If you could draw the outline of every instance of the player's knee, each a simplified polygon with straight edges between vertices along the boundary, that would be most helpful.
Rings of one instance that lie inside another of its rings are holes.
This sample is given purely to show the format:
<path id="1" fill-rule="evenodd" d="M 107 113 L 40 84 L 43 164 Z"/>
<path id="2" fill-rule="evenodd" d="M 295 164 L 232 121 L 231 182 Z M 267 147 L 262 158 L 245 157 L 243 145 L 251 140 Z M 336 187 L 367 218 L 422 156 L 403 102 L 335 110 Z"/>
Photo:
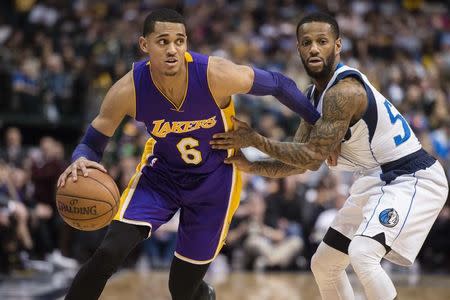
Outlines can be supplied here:
<path id="1" fill-rule="evenodd" d="M 331 267 L 331 263 L 330 259 L 332 258 L 327 250 L 328 246 L 322 243 L 321 243 L 312 257 L 311 262 L 311 269 L 315 276 L 317 276 L 321 274 L 326 273 L 329 268 Z"/>
<path id="2" fill-rule="evenodd" d="M 350 261 L 354 269 L 357 274 L 364 275 L 364 273 L 370 272 L 371 269 L 379 266 L 381 259 L 386 251 L 379 242 L 367 237 L 355 237 L 351 242 L 348 249 Z"/>
<path id="3" fill-rule="evenodd" d="M 315 277 L 332 276 L 338 276 L 341 272 L 345 270 L 349 263 L 349 259 L 347 254 L 340 251 L 322 242 L 319 246 L 312 258 L 311 263 L 311 269 Z"/>
<path id="4" fill-rule="evenodd" d="M 321 256 L 317 251 L 312 257 L 311 260 L 311 270 L 315 276 L 319 275 L 320 273 L 324 271 L 325 268 L 324 267 L 323 260 Z"/>
<path id="5" fill-rule="evenodd" d="M 119 247 L 112 247 L 109 245 L 101 245 L 96 251 L 92 259 L 96 261 L 96 265 L 103 270 L 103 271 L 112 275 L 118 268 L 125 255 L 122 254 Z"/>
<path id="6" fill-rule="evenodd" d="M 358 268 L 362 263 L 368 262 L 370 261 L 368 251 L 371 251 L 370 250 L 366 248 L 364 244 L 357 240 L 353 240 L 350 244 L 349 247 L 348 252 L 350 260 L 351 263 L 354 268 Z"/>

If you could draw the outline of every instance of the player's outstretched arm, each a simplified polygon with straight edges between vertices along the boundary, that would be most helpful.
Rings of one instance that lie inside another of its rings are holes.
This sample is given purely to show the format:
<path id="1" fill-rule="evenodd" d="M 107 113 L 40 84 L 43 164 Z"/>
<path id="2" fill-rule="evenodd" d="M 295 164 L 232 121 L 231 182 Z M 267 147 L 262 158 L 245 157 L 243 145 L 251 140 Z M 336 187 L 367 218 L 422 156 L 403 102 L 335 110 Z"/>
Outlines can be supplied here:
<path id="1" fill-rule="evenodd" d="M 57 183 L 57 187 L 64 186 L 67 177 L 71 174 L 73 182 L 77 180 L 77 170 L 80 169 L 85 177 L 88 175 L 87 167 L 96 168 L 106 173 L 106 169 L 99 163 L 109 139 L 113 134 L 125 115 L 135 116 L 135 111 L 134 88 L 132 78 L 132 72 L 129 72 L 112 86 L 106 95 L 100 109 L 99 113 L 88 128 L 80 143 L 75 149 L 72 155 L 72 163 L 60 176 Z"/>
<path id="2" fill-rule="evenodd" d="M 238 169 L 244 172 L 266 177 L 275 178 L 279 178 L 286 177 L 292 175 L 304 173 L 307 170 L 298 168 L 294 166 L 286 164 L 278 160 L 272 159 L 255 161 L 253 162 L 248 161 L 242 153 L 238 152 L 233 156 L 226 159 L 225 163 L 231 163 L 235 164 Z"/>
<path id="3" fill-rule="evenodd" d="M 297 87 L 294 81 L 280 73 L 267 71 L 247 66 L 239 65 L 225 59 L 217 57 L 211 57 L 208 67 L 208 78 L 212 93 L 217 102 L 228 101 L 229 97 L 235 94 L 241 94 L 246 93 L 256 95 L 273 95 L 282 103 L 298 114 L 309 123 L 313 124 L 319 119 L 320 115 L 303 93 Z"/>
<path id="4" fill-rule="evenodd" d="M 326 92 L 324 99 L 322 116 L 311 130 L 309 141 L 305 143 L 287 142 L 283 142 L 273 141 L 258 134 L 245 123 L 235 119 L 235 130 L 230 132 L 215 134 L 214 139 L 211 143 L 213 148 L 218 149 L 239 148 L 253 146 L 266 153 L 270 156 L 289 165 L 295 166 L 300 169 L 304 168 L 312 170 L 318 169 L 322 163 L 338 146 L 341 142 L 346 132 L 353 117 L 358 114 L 362 114 L 367 105 L 366 94 L 364 89 L 357 80 L 351 78 L 342 80 L 342 81 Z"/>
<path id="5" fill-rule="evenodd" d="M 234 156 L 230 157 L 225 160 L 226 163 L 234 163 L 239 170 L 261 176 L 273 178 L 279 178 L 286 177 L 292 175 L 305 173 L 306 169 L 298 168 L 275 159 L 269 159 L 249 162 L 239 149 Z M 310 133 L 312 126 L 305 121 L 301 121 L 299 128 L 298 128 L 293 141 L 299 143 L 308 141 Z"/>

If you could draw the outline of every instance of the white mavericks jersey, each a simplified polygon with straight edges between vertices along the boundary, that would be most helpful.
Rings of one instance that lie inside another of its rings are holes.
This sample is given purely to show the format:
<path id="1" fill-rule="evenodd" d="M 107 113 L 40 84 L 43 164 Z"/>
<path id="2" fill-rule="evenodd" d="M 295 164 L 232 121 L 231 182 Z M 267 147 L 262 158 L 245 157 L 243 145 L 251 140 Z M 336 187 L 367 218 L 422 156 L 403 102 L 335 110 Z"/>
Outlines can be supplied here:
<path id="1" fill-rule="evenodd" d="M 336 169 L 360 173 L 351 187 L 350 196 L 338 213 L 324 239 L 325 243 L 345 253 L 352 238 L 356 235 L 371 237 L 385 246 L 388 251 L 384 258 L 401 265 L 409 265 L 413 263 L 425 239 L 447 198 L 448 190 L 447 178 L 441 165 L 423 149 L 408 124 L 393 105 L 371 85 L 366 76 L 357 70 L 340 63 L 325 90 L 316 100 L 316 107 L 321 114 L 323 107 L 323 94 L 345 77 L 356 77 L 364 86 L 368 101 L 368 107 L 362 118 L 348 129 L 341 146 L 341 151 Z M 309 99 L 313 98 L 315 88 L 313 85 L 308 94 Z"/>
<path id="2" fill-rule="evenodd" d="M 318 99 L 314 100 L 315 85 L 308 89 L 307 96 L 315 105 L 317 110 L 322 114 L 323 99 L 326 92 L 341 80 L 347 77 L 353 77 L 359 80 L 364 86 L 368 100 L 368 106 L 366 111 L 362 118 L 350 127 L 341 145 L 341 152 L 338 158 L 338 164 L 333 169 L 348 171 L 361 171 L 378 167 L 386 163 L 394 161 L 419 150 L 422 148 L 420 143 L 411 129 L 407 122 L 393 105 L 379 92 L 373 87 L 365 75 L 358 70 L 339 63 L 335 72 L 325 89 Z"/>

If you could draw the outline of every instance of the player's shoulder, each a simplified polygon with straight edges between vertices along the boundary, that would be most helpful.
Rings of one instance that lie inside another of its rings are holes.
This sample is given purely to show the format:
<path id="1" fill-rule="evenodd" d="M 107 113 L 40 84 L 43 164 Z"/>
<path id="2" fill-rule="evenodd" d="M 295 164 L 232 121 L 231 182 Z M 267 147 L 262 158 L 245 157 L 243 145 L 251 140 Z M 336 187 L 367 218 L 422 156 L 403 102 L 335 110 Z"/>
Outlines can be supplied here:
<path id="1" fill-rule="evenodd" d="M 335 84 L 327 90 L 326 95 L 329 96 L 334 96 L 338 95 L 342 97 L 365 97 L 366 95 L 365 87 L 364 86 L 360 79 L 354 76 L 350 76 L 345 78 L 344 78 Z"/>
<path id="2" fill-rule="evenodd" d="M 130 99 L 134 99 L 135 94 L 135 90 L 133 78 L 133 72 L 129 71 L 115 83 L 113 85 L 110 89 L 108 93 L 109 98 L 116 101 L 112 101 L 115 102 L 123 103 L 129 101 Z"/>
<path id="3" fill-rule="evenodd" d="M 323 109 L 324 115 L 336 115 L 340 118 L 345 117 L 352 117 L 356 114 L 359 115 L 361 111 L 365 111 L 367 104 L 367 95 L 365 89 L 359 80 L 353 77 L 349 77 L 341 80 L 326 91 L 324 98 Z"/>
<path id="4" fill-rule="evenodd" d="M 205 54 L 197 53 L 199 52 L 190 51 L 186 51 L 185 54 L 185 58 L 188 63 L 193 63 L 197 64 L 206 65 L 209 63 L 210 56 Z"/>
<path id="5" fill-rule="evenodd" d="M 134 90 L 133 77 L 133 73 L 131 70 L 128 72 L 115 83 L 110 89 L 120 94 L 124 94 L 135 91 Z"/>
<path id="6" fill-rule="evenodd" d="M 142 59 L 144 60 L 137 61 L 133 63 L 132 69 L 135 73 L 137 70 L 138 72 L 145 69 L 147 70 L 149 67 L 149 59 Z"/>

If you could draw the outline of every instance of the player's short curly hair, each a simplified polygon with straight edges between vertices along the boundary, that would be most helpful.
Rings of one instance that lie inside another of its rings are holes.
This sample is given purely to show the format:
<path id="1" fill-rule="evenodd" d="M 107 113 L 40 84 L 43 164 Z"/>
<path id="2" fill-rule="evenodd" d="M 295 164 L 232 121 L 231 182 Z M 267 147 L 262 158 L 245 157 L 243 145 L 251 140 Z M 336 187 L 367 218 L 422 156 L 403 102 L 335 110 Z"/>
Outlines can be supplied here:
<path id="1" fill-rule="evenodd" d="M 156 22 L 162 22 L 179 23 L 185 25 L 185 21 L 183 16 L 179 13 L 176 11 L 172 9 L 162 8 L 163 9 L 158 9 L 151 12 L 145 19 L 143 29 L 143 36 L 146 36 L 154 31 L 155 23 Z"/>
<path id="2" fill-rule="evenodd" d="M 305 23 L 318 22 L 326 23 L 330 24 L 333 33 L 336 39 L 340 37 L 340 31 L 339 26 L 337 22 L 334 17 L 325 13 L 319 12 L 314 12 L 316 13 L 309 14 L 302 18 L 297 25 L 296 32 L 298 38 L 298 36 L 300 27 Z"/>

